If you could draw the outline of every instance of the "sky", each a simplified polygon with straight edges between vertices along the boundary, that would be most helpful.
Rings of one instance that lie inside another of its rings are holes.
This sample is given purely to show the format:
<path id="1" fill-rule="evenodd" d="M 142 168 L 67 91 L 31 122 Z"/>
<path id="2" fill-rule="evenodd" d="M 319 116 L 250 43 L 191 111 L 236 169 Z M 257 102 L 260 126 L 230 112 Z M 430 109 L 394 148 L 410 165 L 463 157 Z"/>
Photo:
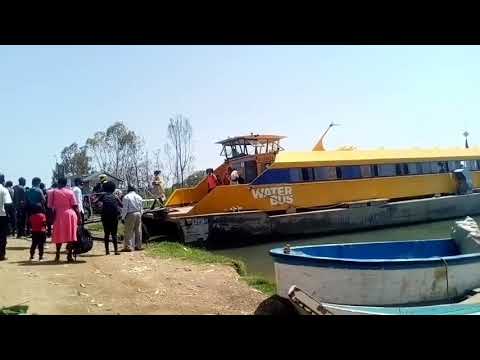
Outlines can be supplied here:
<path id="1" fill-rule="evenodd" d="M 468 128 L 470 145 L 477 145 L 480 134 L 480 46 L 251 46 L 0 46 L 0 128 L 1 134 L 0 171 L 16 183 L 20 176 L 27 178 L 28 184 L 35 175 L 50 184 L 52 169 L 63 147 L 75 142 L 81 145 L 97 131 L 104 130 L 116 121 L 122 121 L 144 139 L 149 150 L 163 149 L 166 140 L 167 124 L 170 117 L 180 113 L 189 118 L 193 128 L 195 169 L 216 168 L 223 160 L 219 155 L 221 148 L 214 142 L 233 136 L 254 132 L 288 136 L 282 143 L 285 150 L 310 151 L 330 122 L 342 125 L 332 129 L 325 142 L 327 150 L 350 144 L 360 148 L 456 147 L 464 144 L 463 131 Z"/>

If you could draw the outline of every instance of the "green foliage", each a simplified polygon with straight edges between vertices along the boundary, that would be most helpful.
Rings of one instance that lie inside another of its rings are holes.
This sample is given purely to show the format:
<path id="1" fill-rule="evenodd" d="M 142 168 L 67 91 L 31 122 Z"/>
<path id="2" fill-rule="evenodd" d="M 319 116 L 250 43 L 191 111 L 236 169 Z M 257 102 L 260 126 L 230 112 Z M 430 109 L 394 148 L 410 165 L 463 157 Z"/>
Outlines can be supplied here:
<path id="1" fill-rule="evenodd" d="M 210 252 L 200 249 L 188 247 L 178 243 L 172 242 L 159 242 L 148 247 L 148 252 L 152 255 L 164 258 L 174 258 L 191 261 L 191 262 L 201 264 L 225 264 L 234 267 L 240 275 L 245 275 L 245 265 L 242 261 L 219 255 L 213 254 Z"/>
<path id="2" fill-rule="evenodd" d="M 28 306 L 26 305 L 17 305 L 13 306 L 0 308 L 0 315 L 26 315 L 28 308 Z"/>
<path id="3" fill-rule="evenodd" d="M 185 246 L 181 244 L 173 242 L 161 242 L 148 246 L 147 251 L 150 255 L 162 258 L 175 258 L 199 264 L 220 264 L 232 266 L 236 271 L 248 285 L 268 295 L 273 295 L 276 291 L 275 284 L 259 276 L 253 275 L 248 275 L 245 263 L 243 261 L 220 255 L 217 255 L 205 250 Z"/>
<path id="4" fill-rule="evenodd" d="M 251 275 L 243 277 L 243 280 L 247 282 L 248 285 L 260 291 L 265 294 L 270 296 L 275 294 L 276 292 L 276 288 L 275 284 L 262 277 L 255 275 Z"/>
<path id="5" fill-rule="evenodd" d="M 203 179 L 206 175 L 204 170 L 199 170 L 194 172 L 186 178 L 184 183 L 186 187 L 194 187 L 203 180 Z"/>

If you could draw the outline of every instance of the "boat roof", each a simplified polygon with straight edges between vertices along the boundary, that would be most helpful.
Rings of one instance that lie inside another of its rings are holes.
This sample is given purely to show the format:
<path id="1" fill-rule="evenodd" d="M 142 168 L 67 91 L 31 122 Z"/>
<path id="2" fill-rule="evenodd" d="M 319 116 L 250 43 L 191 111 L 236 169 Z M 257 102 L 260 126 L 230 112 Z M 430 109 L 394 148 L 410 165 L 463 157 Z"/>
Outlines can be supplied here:
<path id="1" fill-rule="evenodd" d="M 467 160 L 480 159 L 480 148 L 476 147 L 474 148 L 454 148 L 406 149 L 387 150 L 383 149 L 375 150 L 347 150 L 325 151 L 293 152 L 286 151 L 279 153 L 270 168 L 306 167 L 325 166 L 354 165 L 401 163 L 428 161 Z"/>
<path id="2" fill-rule="evenodd" d="M 259 143 L 263 143 L 277 141 L 285 138 L 285 136 L 271 135 L 263 135 L 255 134 L 257 135 L 252 134 L 243 136 L 230 137 L 224 140 L 216 142 L 216 144 L 226 145 L 237 144 L 242 144 Z"/>

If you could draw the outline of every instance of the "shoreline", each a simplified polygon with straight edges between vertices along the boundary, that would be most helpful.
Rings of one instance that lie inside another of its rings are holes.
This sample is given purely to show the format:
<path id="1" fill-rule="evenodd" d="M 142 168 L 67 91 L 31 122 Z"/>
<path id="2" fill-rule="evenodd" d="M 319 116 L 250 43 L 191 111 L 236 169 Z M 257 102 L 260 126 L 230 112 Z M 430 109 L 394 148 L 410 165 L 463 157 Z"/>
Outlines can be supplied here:
<path id="1" fill-rule="evenodd" d="M 167 259 L 172 258 L 184 261 L 188 264 L 211 264 L 226 265 L 233 268 L 241 278 L 244 281 L 252 288 L 268 296 L 276 295 L 276 284 L 263 276 L 256 274 L 250 274 L 244 261 L 231 257 L 215 254 L 211 251 L 182 244 L 177 242 L 163 241 L 160 242 L 150 242 L 148 245 L 144 244 L 146 254 L 153 257 L 157 257 L 163 259 Z M 103 228 L 101 223 L 88 224 L 86 228 L 92 232 L 92 236 L 99 237 L 103 237 Z M 119 223 L 118 236 L 123 235 L 123 224 Z"/>

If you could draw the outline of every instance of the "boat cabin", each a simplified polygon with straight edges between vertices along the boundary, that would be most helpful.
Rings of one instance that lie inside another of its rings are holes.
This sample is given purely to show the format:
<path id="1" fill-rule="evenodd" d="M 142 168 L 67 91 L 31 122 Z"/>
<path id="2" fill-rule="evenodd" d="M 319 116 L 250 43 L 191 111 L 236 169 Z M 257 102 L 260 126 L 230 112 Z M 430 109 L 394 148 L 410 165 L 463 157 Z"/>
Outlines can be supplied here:
<path id="1" fill-rule="evenodd" d="M 236 169 L 243 178 L 246 183 L 250 183 L 273 162 L 277 153 L 283 149 L 280 145 L 280 141 L 285 136 L 269 135 L 260 135 L 251 133 L 251 135 L 228 138 L 216 143 L 222 145 L 222 149 L 220 156 L 225 156 L 225 163 L 220 174 L 216 173 L 222 180 L 229 169 Z"/>

